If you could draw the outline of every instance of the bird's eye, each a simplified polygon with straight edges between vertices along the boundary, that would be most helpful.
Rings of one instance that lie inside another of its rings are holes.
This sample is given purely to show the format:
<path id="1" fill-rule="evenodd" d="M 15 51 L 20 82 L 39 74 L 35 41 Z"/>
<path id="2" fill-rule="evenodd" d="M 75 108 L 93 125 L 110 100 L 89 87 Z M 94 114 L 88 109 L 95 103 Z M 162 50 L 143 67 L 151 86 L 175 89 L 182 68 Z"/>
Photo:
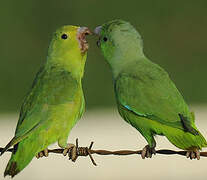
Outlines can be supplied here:
<path id="1" fill-rule="evenodd" d="M 105 37 L 102 39 L 106 42 L 108 39 L 109 38 Z"/>
<path id="2" fill-rule="evenodd" d="M 67 39 L 68 37 L 68 35 L 66 34 L 62 34 L 61 38 L 63 39 Z"/>

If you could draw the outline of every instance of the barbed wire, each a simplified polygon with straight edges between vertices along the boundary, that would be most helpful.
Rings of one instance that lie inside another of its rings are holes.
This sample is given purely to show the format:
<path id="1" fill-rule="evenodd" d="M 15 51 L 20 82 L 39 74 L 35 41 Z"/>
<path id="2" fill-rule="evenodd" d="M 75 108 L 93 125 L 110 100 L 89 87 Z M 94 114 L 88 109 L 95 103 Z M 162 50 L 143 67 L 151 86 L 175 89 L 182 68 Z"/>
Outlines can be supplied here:
<path id="1" fill-rule="evenodd" d="M 89 146 L 90 147 L 79 147 L 78 140 L 77 138 L 76 141 L 76 146 L 72 147 L 68 152 L 69 160 L 71 160 L 74 162 L 76 161 L 79 156 L 89 156 L 93 165 L 97 166 L 96 162 L 95 161 L 92 156 L 92 154 L 103 155 L 116 155 L 121 156 L 128 155 L 132 155 L 136 154 L 137 155 L 142 153 L 142 150 L 120 150 L 116 151 L 102 150 L 96 150 L 92 149 L 94 142 L 91 142 Z M 156 150 L 156 154 L 169 155 L 177 155 L 186 156 L 187 152 L 188 151 L 177 151 L 166 149 L 159 149 L 161 150 Z M 48 153 L 51 153 L 62 154 L 64 150 L 64 149 L 59 148 L 61 149 L 48 149 Z M 200 152 L 200 156 L 205 157 L 207 157 L 207 152 Z M 13 152 L 13 148 L 11 148 L 6 151 L 8 152 Z M 3 149 L 4 148 L 0 148 L 0 153 Z M 74 148 L 76 149 L 73 149 Z"/>

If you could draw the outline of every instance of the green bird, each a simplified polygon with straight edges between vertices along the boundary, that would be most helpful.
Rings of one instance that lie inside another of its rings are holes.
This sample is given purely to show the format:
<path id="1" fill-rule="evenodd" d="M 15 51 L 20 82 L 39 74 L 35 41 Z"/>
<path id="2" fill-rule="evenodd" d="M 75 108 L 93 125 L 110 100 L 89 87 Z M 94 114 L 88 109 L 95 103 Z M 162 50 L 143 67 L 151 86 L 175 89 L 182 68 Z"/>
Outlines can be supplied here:
<path id="1" fill-rule="evenodd" d="M 54 33 L 49 47 L 47 59 L 43 66 L 38 72 L 30 90 L 22 105 L 19 118 L 14 137 L 6 146 L 1 153 L 1 155 L 12 146 L 15 146 L 3 176 L 9 175 L 13 177 L 26 167 L 30 163 L 34 156 L 40 157 L 44 155 L 48 157 L 48 152 L 47 147 L 57 141 L 60 147 L 65 149 L 63 153 L 65 156 L 72 144 L 67 144 L 68 135 L 70 131 L 83 114 L 85 107 L 84 96 L 81 82 L 84 72 L 84 68 L 87 55 L 88 45 L 85 36 L 91 33 L 87 27 L 70 26 L 64 26 L 60 28 Z"/>
<path id="2" fill-rule="evenodd" d="M 181 149 L 187 150 L 186 156 L 192 159 L 196 158 L 199 159 L 200 155 L 199 151 L 203 147 L 207 147 L 207 142 L 195 125 L 194 114 L 190 111 L 188 106 L 180 93 L 166 71 L 162 68 L 148 59 L 143 52 L 143 45 L 141 36 L 130 23 L 122 20 L 114 20 L 97 27 L 93 32 L 99 36 L 99 40 L 97 43 L 100 47 L 103 55 L 109 64 L 112 71 L 114 83 L 114 87 L 118 110 L 124 120 L 138 130 L 147 141 L 148 145 L 143 148 L 141 155 L 143 159 L 146 157 L 151 157 L 155 152 L 156 142 L 154 138 L 155 135 L 162 135 L 167 137 L 167 138 L 172 144 Z"/>

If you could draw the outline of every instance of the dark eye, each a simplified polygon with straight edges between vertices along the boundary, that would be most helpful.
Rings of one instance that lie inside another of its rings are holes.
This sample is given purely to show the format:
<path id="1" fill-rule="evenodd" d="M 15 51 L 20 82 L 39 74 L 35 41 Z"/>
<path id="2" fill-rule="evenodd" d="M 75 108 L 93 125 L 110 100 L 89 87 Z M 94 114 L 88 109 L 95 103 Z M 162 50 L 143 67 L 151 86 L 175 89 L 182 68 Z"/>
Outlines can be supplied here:
<path id="1" fill-rule="evenodd" d="M 68 35 L 66 34 L 62 34 L 61 38 L 63 39 L 67 39 L 68 37 Z"/>
<path id="2" fill-rule="evenodd" d="M 108 39 L 109 38 L 105 37 L 102 39 L 106 42 Z"/>

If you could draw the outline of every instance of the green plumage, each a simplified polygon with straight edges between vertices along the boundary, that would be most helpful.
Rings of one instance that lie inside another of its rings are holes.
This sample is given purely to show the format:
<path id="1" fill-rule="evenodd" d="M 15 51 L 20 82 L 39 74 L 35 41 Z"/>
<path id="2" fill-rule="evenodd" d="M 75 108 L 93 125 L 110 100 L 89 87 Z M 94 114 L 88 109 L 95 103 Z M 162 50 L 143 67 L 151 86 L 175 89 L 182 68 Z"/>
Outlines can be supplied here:
<path id="1" fill-rule="evenodd" d="M 154 139 L 154 135 L 163 135 L 167 137 L 170 142 L 179 148 L 189 150 L 200 149 L 207 146 L 207 143 L 205 139 L 198 130 L 195 125 L 193 112 L 191 113 L 188 106 L 174 84 L 169 77 L 166 71 L 146 58 L 143 52 L 142 41 L 141 37 L 131 24 L 121 20 L 114 20 L 99 27 L 95 30 L 100 36 L 99 42 L 102 52 L 110 66 L 113 72 L 114 86 L 117 103 L 119 112 L 124 119 L 125 120 L 139 131 L 146 139 L 150 147 L 155 147 L 156 143 Z"/>
<path id="2" fill-rule="evenodd" d="M 21 108 L 20 115 L 15 134 L 15 136 L 5 148 L 2 153 L 6 151 L 9 147 L 14 145 L 14 150 L 5 171 L 4 175 L 11 175 L 12 177 L 24 169 L 33 158 L 36 155 L 41 151 L 45 149 L 50 145 L 58 141 L 59 146 L 66 148 L 68 135 L 70 131 L 82 114 L 84 110 L 84 99 L 81 82 L 86 58 L 86 53 L 81 53 L 78 40 L 77 39 L 78 27 L 74 26 L 65 26 L 56 31 L 53 37 L 49 50 L 48 57 L 46 62 L 37 74 L 30 91 L 26 97 Z M 61 39 L 62 34 L 67 34 L 71 39 Z"/>

